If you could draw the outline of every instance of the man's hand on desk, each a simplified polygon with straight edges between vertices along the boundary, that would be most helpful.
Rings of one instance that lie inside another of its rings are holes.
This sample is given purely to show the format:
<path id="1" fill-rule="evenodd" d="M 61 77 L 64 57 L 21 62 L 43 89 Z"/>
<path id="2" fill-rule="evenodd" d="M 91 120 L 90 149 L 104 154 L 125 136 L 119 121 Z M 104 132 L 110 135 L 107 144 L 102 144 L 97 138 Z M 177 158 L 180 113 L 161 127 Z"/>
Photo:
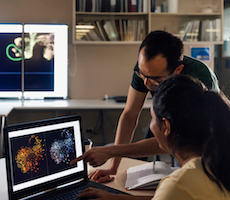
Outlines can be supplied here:
<path id="1" fill-rule="evenodd" d="M 107 147 L 93 147 L 93 148 L 86 152 L 81 156 L 75 159 L 70 162 L 70 165 L 72 165 L 81 160 L 82 160 L 86 163 L 88 163 L 94 167 L 100 166 L 104 164 L 110 157 L 111 159 L 111 155 L 110 155 Z"/>

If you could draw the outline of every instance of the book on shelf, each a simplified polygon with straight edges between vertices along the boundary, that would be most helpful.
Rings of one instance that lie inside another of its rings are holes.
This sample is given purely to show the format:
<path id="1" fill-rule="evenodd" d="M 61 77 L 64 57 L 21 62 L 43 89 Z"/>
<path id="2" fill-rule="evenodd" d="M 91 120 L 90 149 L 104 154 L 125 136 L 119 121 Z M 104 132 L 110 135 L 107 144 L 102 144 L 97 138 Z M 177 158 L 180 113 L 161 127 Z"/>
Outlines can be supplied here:
<path id="1" fill-rule="evenodd" d="M 86 11 L 86 0 L 82 0 L 82 11 Z"/>
<path id="2" fill-rule="evenodd" d="M 126 12 L 129 12 L 128 7 L 128 0 L 123 0 L 123 6 L 124 10 L 122 11 Z"/>
<path id="3" fill-rule="evenodd" d="M 209 35 L 206 37 L 210 40 L 208 41 L 221 41 L 221 22 L 220 18 L 216 18 L 218 19 L 210 20 L 207 22 L 205 23 L 209 23 L 208 24 L 206 28 L 207 32 L 206 34 Z"/>
<path id="4" fill-rule="evenodd" d="M 86 22 L 81 21 L 77 22 L 77 25 L 93 25 L 94 27 L 93 29 L 89 29 L 87 34 L 84 35 L 86 36 L 80 36 L 81 34 L 77 32 L 77 35 L 79 35 L 77 40 L 96 41 L 142 41 L 146 35 L 145 25 L 146 21 L 144 20 L 132 20 L 120 19 L 116 19 L 114 20 L 98 20 Z M 79 29 L 83 29 L 81 28 L 77 28 L 77 30 Z"/>
<path id="5" fill-rule="evenodd" d="M 105 29 L 104 28 L 105 21 L 103 20 L 98 22 L 100 23 L 99 24 L 104 36 L 106 40 L 106 41 L 110 41 L 109 37 Z"/>
<path id="6" fill-rule="evenodd" d="M 105 21 L 103 26 L 107 34 L 110 41 L 118 41 L 118 35 L 116 29 L 115 31 L 111 21 Z"/>
<path id="7" fill-rule="evenodd" d="M 91 12 L 96 12 L 96 1 L 98 0 L 92 0 L 92 5 Z"/>
<path id="8" fill-rule="evenodd" d="M 123 20 L 122 23 L 123 21 L 123 29 L 124 41 L 127 41 L 128 40 L 127 35 L 127 20 Z"/>
<path id="9" fill-rule="evenodd" d="M 216 34 L 215 41 L 221 41 L 221 20 L 222 19 L 219 18 L 215 19 L 216 23 Z"/>
<path id="10" fill-rule="evenodd" d="M 150 7 L 151 11 L 151 12 L 155 12 L 155 0 L 151 0 L 151 9 Z"/>
<path id="11" fill-rule="evenodd" d="M 143 12 L 143 0 L 137 0 L 137 12 Z"/>
<path id="12" fill-rule="evenodd" d="M 120 30 L 119 28 L 120 31 L 121 41 L 125 41 L 125 36 L 124 29 L 123 22 L 120 18 L 119 20 L 119 24 Z"/>
<path id="13" fill-rule="evenodd" d="M 213 32 L 212 35 L 212 41 L 216 41 L 217 37 L 217 31 L 216 24 L 216 20 L 213 20 L 212 23 Z"/>
<path id="14" fill-rule="evenodd" d="M 124 1 L 126 0 L 120 0 L 120 12 L 124 12 Z M 118 12 L 119 12 L 119 11 L 118 10 Z"/>
<path id="15" fill-rule="evenodd" d="M 98 21 L 94 21 L 95 28 L 98 30 L 99 34 L 103 41 L 106 41 L 106 38 L 101 26 L 100 22 L 97 20 Z"/>
<path id="16" fill-rule="evenodd" d="M 116 0 L 115 5 L 115 12 L 123 12 L 123 9 L 122 0 Z"/>
<path id="17" fill-rule="evenodd" d="M 190 21 L 188 24 L 188 26 L 185 32 L 185 38 L 184 36 L 183 41 L 190 41 L 191 40 L 191 36 L 193 35 L 191 35 L 194 23 L 194 21 Z"/>
<path id="18" fill-rule="evenodd" d="M 101 12 L 102 6 L 102 0 L 95 0 L 95 12 Z"/>
<path id="19" fill-rule="evenodd" d="M 211 25 L 212 26 L 209 19 L 205 19 L 207 20 L 203 20 L 201 23 L 201 29 L 200 27 L 201 34 L 200 32 L 201 36 L 201 41 L 211 41 L 209 30 Z"/>
<path id="20" fill-rule="evenodd" d="M 193 42 L 202 41 L 212 41 L 210 42 L 217 41 L 221 41 L 221 19 L 219 18 L 211 20 L 210 19 L 200 20 L 194 20 L 182 23 L 178 28 L 178 32 L 174 34 L 178 37 L 183 41 Z"/>
<path id="21" fill-rule="evenodd" d="M 92 12 L 92 0 L 85 0 L 86 2 L 85 7 L 85 11 L 88 12 Z"/>
<path id="22" fill-rule="evenodd" d="M 146 21 L 144 20 L 142 20 L 142 38 L 140 39 L 141 41 L 145 39 L 147 33 L 146 28 Z"/>
<path id="23" fill-rule="evenodd" d="M 84 0 L 85 1 L 81 0 L 77 0 L 76 3 L 76 11 L 80 11 L 81 12 L 85 11 L 85 5 L 86 1 Z"/>
<path id="24" fill-rule="evenodd" d="M 118 31 L 117 27 L 118 28 L 115 22 L 115 20 L 110 20 L 111 24 L 113 28 L 113 30 L 117 39 L 118 42 L 120 40 Z"/>
<path id="25" fill-rule="evenodd" d="M 146 13 L 148 12 L 148 1 L 144 0 L 143 1 L 143 12 Z"/>
<path id="26" fill-rule="evenodd" d="M 133 41 L 132 34 L 132 27 L 131 22 L 132 24 L 131 20 L 127 20 L 127 38 L 126 36 L 127 41 Z"/>
<path id="27" fill-rule="evenodd" d="M 138 41 L 137 35 L 138 29 L 138 20 L 133 20 L 133 41 Z"/>
<path id="28" fill-rule="evenodd" d="M 137 39 L 135 40 L 139 41 L 143 41 L 146 35 L 145 24 L 145 20 L 138 20 L 137 25 Z"/>
<path id="29" fill-rule="evenodd" d="M 96 33 L 101 40 L 101 41 L 105 41 L 107 39 L 105 39 L 103 34 L 100 28 L 102 28 L 98 26 L 97 21 L 93 21 L 92 24 L 94 25 L 94 29 Z"/>
<path id="30" fill-rule="evenodd" d="M 129 0 L 128 3 L 128 11 L 131 12 L 137 12 L 137 0 Z"/>
<path id="31" fill-rule="evenodd" d="M 108 11 L 112 12 L 115 12 L 116 8 L 116 0 L 107 0 L 110 1 L 110 10 Z"/>
<path id="32" fill-rule="evenodd" d="M 136 41 L 139 41 L 140 40 L 140 36 L 141 26 L 140 25 L 141 21 L 139 20 L 137 20 L 137 24 L 136 35 Z"/>
<path id="33" fill-rule="evenodd" d="M 213 41 L 213 21 L 211 20 L 209 20 L 207 32 L 207 34 L 209 38 L 208 42 L 209 41 Z"/>
<path id="34" fill-rule="evenodd" d="M 186 22 L 180 25 L 179 28 L 178 33 L 175 35 L 177 36 L 183 41 L 189 41 L 189 42 L 194 41 L 192 40 L 196 38 L 194 36 L 195 34 L 195 32 L 197 32 L 196 34 L 199 34 L 199 29 L 198 31 L 196 30 L 197 24 L 197 22 L 193 21 L 189 21 L 187 22 Z"/>
<path id="35" fill-rule="evenodd" d="M 147 0 L 76 0 L 76 11 L 79 12 L 147 12 L 148 2 Z"/>
<path id="36" fill-rule="evenodd" d="M 110 8 L 110 0 L 102 0 L 101 5 L 102 3 L 101 8 L 101 12 L 109 12 Z"/>
<path id="37" fill-rule="evenodd" d="M 200 41 L 206 41 L 206 23 L 207 25 L 206 20 L 202 20 L 201 22 L 200 31 Z"/>
<path id="38" fill-rule="evenodd" d="M 194 20 L 193 27 L 191 33 L 191 37 L 190 42 L 197 42 L 198 41 L 199 29 L 200 24 L 200 20 Z"/>
<path id="39" fill-rule="evenodd" d="M 127 40 L 130 41 L 138 41 L 137 34 L 138 31 L 140 31 L 140 29 L 138 29 L 138 21 L 140 20 L 127 20 Z"/>
<path id="40" fill-rule="evenodd" d="M 124 39 L 123 26 L 122 19 L 119 19 L 115 20 L 115 23 L 117 28 L 119 39 L 120 41 L 124 41 Z"/>
<path id="41" fill-rule="evenodd" d="M 139 20 L 138 23 L 138 41 L 142 41 L 143 39 L 143 20 Z"/>
<path id="42" fill-rule="evenodd" d="M 98 35 L 94 29 L 91 29 L 88 33 L 88 34 L 92 41 L 102 41 L 102 40 Z"/>
<path id="43" fill-rule="evenodd" d="M 82 11 L 81 10 L 80 6 L 81 8 L 80 3 L 82 2 L 77 0 L 76 3 L 76 9 L 75 7 L 76 12 L 78 11 Z"/>
<path id="44" fill-rule="evenodd" d="M 83 36 L 81 40 L 84 41 L 91 41 L 93 39 L 88 35 L 90 34 L 87 34 Z"/>
<path id="45" fill-rule="evenodd" d="M 155 171 L 153 167 L 153 162 L 151 162 L 144 164 L 132 167 L 130 167 L 127 171 L 127 176 L 126 180 L 125 187 L 127 190 L 132 190 L 151 189 L 156 189 L 160 181 L 166 176 L 172 173 L 174 171 L 164 162 L 160 161 L 156 161 L 155 164 Z"/>
<path id="46" fill-rule="evenodd" d="M 175 36 L 179 38 L 183 41 L 185 36 L 185 34 L 189 25 L 188 24 L 190 23 L 186 22 L 182 22 L 184 23 L 180 23 L 180 26 L 179 24 L 178 29 L 176 33 L 174 33 Z"/>

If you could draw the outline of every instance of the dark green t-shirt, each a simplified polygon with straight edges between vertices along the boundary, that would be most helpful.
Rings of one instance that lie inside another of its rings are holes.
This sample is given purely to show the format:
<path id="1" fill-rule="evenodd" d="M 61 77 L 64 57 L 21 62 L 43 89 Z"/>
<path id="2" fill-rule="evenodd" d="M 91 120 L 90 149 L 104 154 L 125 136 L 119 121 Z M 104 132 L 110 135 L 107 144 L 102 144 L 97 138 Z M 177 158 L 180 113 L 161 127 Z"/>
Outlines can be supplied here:
<path id="1" fill-rule="evenodd" d="M 202 62 L 196 59 L 186 56 L 184 56 L 183 62 L 184 66 L 183 71 L 182 69 L 181 74 L 187 74 L 192 76 L 193 77 L 198 79 L 203 82 L 205 86 L 209 89 L 211 89 L 214 91 L 220 92 L 220 90 L 218 84 L 217 78 L 213 71 L 207 66 Z M 147 87 L 144 85 L 144 81 L 134 73 L 133 75 L 133 79 L 132 80 L 131 85 L 134 89 L 138 91 L 147 93 L 149 91 Z M 134 69 L 138 70 L 138 61 Z M 153 96 L 154 92 L 150 91 Z"/>

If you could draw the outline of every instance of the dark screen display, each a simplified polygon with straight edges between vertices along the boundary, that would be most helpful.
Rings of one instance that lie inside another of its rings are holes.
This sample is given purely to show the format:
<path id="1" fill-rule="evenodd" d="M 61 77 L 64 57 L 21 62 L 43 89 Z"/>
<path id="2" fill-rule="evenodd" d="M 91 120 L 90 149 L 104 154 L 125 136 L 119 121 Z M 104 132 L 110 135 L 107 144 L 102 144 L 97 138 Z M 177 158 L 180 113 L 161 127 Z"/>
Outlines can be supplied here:
<path id="1" fill-rule="evenodd" d="M 74 159 L 76 155 L 74 132 L 73 126 L 68 128 L 60 129 L 33 134 L 19 137 L 15 137 L 11 139 L 12 162 L 13 170 L 13 180 L 15 185 L 29 181 L 34 180 L 41 177 L 45 177 L 54 174 L 76 167 L 76 165 L 69 165 L 70 161 Z"/>
<path id="2" fill-rule="evenodd" d="M 24 48 L 25 46 L 24 55 L 24 91 L 54 91 L 54 33 L 24 33 Z M 21 83 L 21 79 L 22 51 L 22 33 L 0 33 L 0 91 L 4 92 L 17 91 L 21 91 L 22 88 Z"/>

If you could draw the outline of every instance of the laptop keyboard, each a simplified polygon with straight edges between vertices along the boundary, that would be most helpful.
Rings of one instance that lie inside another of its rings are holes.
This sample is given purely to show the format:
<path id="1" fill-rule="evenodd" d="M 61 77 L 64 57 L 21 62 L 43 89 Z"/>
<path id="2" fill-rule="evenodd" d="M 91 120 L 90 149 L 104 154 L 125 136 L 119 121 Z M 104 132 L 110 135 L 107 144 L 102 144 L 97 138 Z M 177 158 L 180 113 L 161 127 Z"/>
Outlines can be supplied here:
<path id="1" fill-rule="evenodd" d="M 83 190 L 89 187 L 91 187 L 105 190 L 106 191 L 119 194 L 124 194 L 124 193 L 115 189 L 96 183 L 90 181 L 85 185 L 79 186 L 70 190 L 64 192 L 60 194 L 60 193 L 51 197 L 47 198 L 41 198 L 44 200 L 80 200 L 95 199 L 95 197 L 86 197 L 79 199 L 78 196 Z"/>
<path id="2" fill-rule="evenodd" d="M 83 190 L 89 187 L 91 187 L 106 190 L 106 191 L 119 194 L 123 192 L 101 185 L 97 184 L 96 184 L 93 182 L 88 182 L 88 184 L 80 187 L 76 187 L 76 189 L 72 189 L 66 192 L 60 194 L 51 198 L 48 199 L 51 200 L 80 200 L 95 199 L 95 197 L 86 197 L 79 199 L 78 196 Z"/>
<path id="3" fill-rule="evenodd" d="M 80 193 L 85 189 L 90 186 L 86 185 L 85 186 L 79 187 L 77 187 L 77 188 L 66 192 L 58 195 L 51 198 L 49 199 L 52 200 L 78 200 L 78 199 L 80 200 L 79 198 L 77 198 Z M 89 198 L 84 198 L 86 200 L 87 199 Z M 92 199 L 91 196 L 90 199 Z M 81 198 L 82 200 L 83 198 Z"/>

